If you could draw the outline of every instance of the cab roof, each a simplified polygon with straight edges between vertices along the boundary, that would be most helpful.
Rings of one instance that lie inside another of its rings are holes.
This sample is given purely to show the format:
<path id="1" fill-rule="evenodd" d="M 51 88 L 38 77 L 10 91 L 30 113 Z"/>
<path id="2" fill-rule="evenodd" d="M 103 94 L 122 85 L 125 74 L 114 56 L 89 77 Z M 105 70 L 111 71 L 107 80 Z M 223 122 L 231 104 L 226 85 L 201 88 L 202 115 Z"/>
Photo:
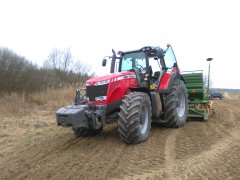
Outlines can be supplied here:
<path id="1" fill-rule="evenodd" d="M 158 46 L 147 46 L 140 48 L 140 49 L 123 52 L 121 51 L 118 52 L 118 55 L 122 55 L 121 56 L 125 54 L 137 52 L 143 52 L 148 53 L 146 54 L 150 57 L 155 57 L 155 56 L 159 57 L 163 57 L 164 55 L 164 50 Z"/>

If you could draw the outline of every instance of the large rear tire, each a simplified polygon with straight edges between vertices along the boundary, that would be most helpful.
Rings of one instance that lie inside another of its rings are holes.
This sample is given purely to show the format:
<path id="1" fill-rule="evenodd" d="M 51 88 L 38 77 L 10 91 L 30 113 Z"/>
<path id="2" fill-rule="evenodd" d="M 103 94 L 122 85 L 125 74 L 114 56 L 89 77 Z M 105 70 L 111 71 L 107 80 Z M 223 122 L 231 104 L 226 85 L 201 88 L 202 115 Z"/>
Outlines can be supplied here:
<path id="1" fill-rule="evenodd" d="M 189 107 L 188 102 L 188 95 L 186 87 L 183 81 L 179 81 L 181 82 L 178 84 L 174 84 L 173 87 L 172 92 L 166 95 L 165 98 L 165 109 L 164 118 L 165 122 L 164 125 L 166 125 L 168 127 L 174 127 L 172 128 L 180 127 L 184 126 L 184 125 L 186 121 Z"/>
<path id="2" fill-rule="evenodd" d="M 148 138 L 150 133 L 151 123 L 152 110 L 150 98 L 149 98 L 148 94 L 141 92 L 132 92 L 125 96 L 126 97 L 122 100 L 122 104 L 120 107 L 120 111 L 118 121 L 118 128 L 119 134 L 122 140 L 127 143 L 130 144 L 134 144 L 146 141 Z"/>

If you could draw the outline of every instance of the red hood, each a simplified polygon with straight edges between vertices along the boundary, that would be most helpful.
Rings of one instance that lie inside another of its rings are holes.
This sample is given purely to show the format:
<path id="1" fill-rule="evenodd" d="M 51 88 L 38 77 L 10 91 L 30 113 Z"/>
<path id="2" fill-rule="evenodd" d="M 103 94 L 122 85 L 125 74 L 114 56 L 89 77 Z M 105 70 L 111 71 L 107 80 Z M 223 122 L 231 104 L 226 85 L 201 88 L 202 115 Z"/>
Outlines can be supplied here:
<path id="1" fill-rule="evenodd" d="M 90 84 L 91 86 L 97 82 L 101 81 L 110 80 L 110 81 L 114 79 L 115 78 L 119 78 L 117 77 L 128 75 L 132 75 L 136 73 L 132 72 L 117 72 L 119 73 L 114 73 L 107 75 L 98 77 L 94 77 L 86 81 L 86 82 Z"/>

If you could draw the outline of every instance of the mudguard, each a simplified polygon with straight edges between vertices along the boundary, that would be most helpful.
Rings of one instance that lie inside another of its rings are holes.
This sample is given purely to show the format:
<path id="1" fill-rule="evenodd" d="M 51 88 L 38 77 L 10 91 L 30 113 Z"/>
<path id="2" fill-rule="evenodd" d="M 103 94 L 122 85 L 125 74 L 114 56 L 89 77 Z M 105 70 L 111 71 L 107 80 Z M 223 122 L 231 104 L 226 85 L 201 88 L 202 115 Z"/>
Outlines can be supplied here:
<path id="1" fill-rule="evenodd" d="M 170 93 L 172 89 L 173 83 L 175 82 L 180 83 L 180 79 L 181 80 L 186 84 L 184 79 L 181 74 L 177 73 L 172 73 L 174 74 L 169 73 L 165 73 L 163 76 L 159 85 L 159 88 L 158 89 L 160 93 Z"/>

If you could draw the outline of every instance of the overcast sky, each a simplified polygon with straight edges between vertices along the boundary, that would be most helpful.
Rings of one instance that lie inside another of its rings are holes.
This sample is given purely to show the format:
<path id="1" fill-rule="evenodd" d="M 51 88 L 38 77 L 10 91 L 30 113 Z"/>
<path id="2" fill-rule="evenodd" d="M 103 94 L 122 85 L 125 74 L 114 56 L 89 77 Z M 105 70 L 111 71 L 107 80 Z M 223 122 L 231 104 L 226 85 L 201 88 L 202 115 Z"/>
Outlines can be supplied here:
<path id="1" fill-rule="evenodd" d="M 99 75 L 110 72 L 108 69 L 101 67 L 101 62 L 104 55 L 111 55 L 111 49 L 119 50 L 123 51 L 137 49 L 147 45 L 158 46 L 165 48 L 167 43 L 171 44 L 174 50 L 181 70 L 189 70 L 202 69 L 207 72 L 208 64 L 206 60 L 209 56 L 214 59 L 211 63 L 211 75 L 213 83 L 212 87 L 231 88 L 240 88 L 239 62 L 240 24 L 240 1 L 236 0 L 180 0 L 144 0 L 87 0 L 85 1 L 75 0 L 0 0 L 0 46 L 8 47 L 17 53 L 40 65 L 46 59 L 52 48 L 56 47 L 61 49 L 70 47 L 74 57 L 88 63 L 92 66 L 92 71 Z"/>

